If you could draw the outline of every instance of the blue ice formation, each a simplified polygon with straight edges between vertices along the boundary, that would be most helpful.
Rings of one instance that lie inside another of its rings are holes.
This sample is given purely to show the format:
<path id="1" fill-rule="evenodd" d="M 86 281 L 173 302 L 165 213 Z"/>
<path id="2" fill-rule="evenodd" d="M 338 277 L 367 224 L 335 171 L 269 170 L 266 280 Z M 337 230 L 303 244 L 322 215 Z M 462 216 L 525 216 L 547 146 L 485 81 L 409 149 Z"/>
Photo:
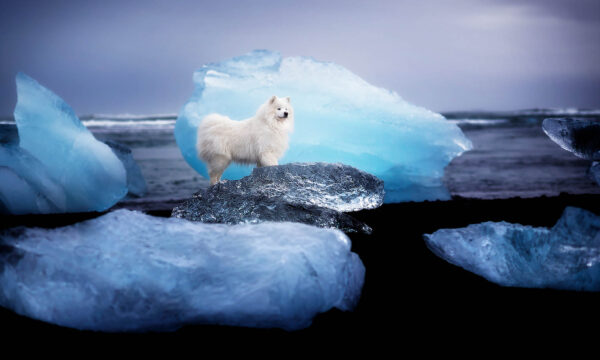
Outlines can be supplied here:
<path id="1" fill-rule="evenodd" d="M 65 189 L 55 180 L 51 177 L 42 163 L 26 151 L 14 144 L 0 146 L 0 214 L 54 213 L 59 212 L 66 207 L 66 198 Z"/>
<path id="2" fill-rule="evenodd" d="M 438 256 L 453 264 L 484 277 L 488 280 L 504 286 L 550 288 L 569 290 L 600 291 L 600 217 L 588 211 L 568 206 L 552 229 L 499 222 L 487 222 L 458 229 L 441 229 L 430 235 L 424 235 L 427 246 Z"/>
<path id="3" fill-rule="evenodd" d="M 180 112 L 175 129 L 175 137 L 185 159 L 197 171 L 207 178 L 206 166 L 197 157 L 195 147 L 198 125 L 206 114 L 220 113 L 238 121 L 253 116 L 260 105 L 273 95 L 290 96 L 295 113 L 295 129 L 290 139 L 290 148 L 279 163 L 298 162 L 323 162 L 348 164 L 374 175 L 383 180 L 385 185 L 385 202 L 415 201 L 450 198 L 442 182 L 444 167 L 455 157 L 472 148 L 471 143 L 456 125 L 448 122 L 441 115 L 410 104 L 394 92 L 373 86 L 340 65 L 319 61 L 306 57 L 294 57 L 282 58 L 278 52 L 259 50 L 221 62 L 205 65 L 194 73 L 195 92 Z M 224 173 L 225 179 L 239 179 L 251 173 L 251 166 L 232 165 Z"/>
<path id="4" fill-rule="evenodd" d="M 111 140 L 104 141 L 104 143 L 109 146 L 115 155 L 117 156 L 124 166 L 126 171 L 128 194 L 135 197 L 143 197 L 147 192 L 147 186 L 141 170 L 132 155 L 132 151 L 127 146 Z"/>
<path id="5" fill-rule="evenodd" d="M 16 78 L 18 100 L 14 115 L 19 134 L 19 146 L 15 148 L 4 147 L 0 164 L 5 174 L 11 178 L 10 182 L 2 182 L 1 201 L 5 211 L 18 214 L 31 213 L 102 211 L 110 207 L 127 194 L 127 188 L 125 168 L 119 159 L 106 144 L 96 140 L 89 130 L 79 120 L 69 105 L 56 95 L 23 73 L 19 73 Z M 23 197 L 24 201 L 15 208 L 10 205 L 14 202 L 6 198 L 5 194 L 10 192 L 14 187 L 30 193 Z"/>
<path id="6" fill-rule="evenodd" d="M 174 330 L 186 324 L 214 324 L 294 330 L 310 326 L 313 317 L 334 307 L 350 311 L 358 303 L 366 270 L 357 254 L 351 252 L 351 242 L 342 232 L 295 223 L 264 223 L 256 225 L 231 225 L 194 223 L 182 219 L 153 217 L 142 213 L 121 209 L 85 222 L 57 229 L 19 228 L 0 233 L 0 304 L 22 315 L 68 327 L 111 332 L 161 330 Z"/>

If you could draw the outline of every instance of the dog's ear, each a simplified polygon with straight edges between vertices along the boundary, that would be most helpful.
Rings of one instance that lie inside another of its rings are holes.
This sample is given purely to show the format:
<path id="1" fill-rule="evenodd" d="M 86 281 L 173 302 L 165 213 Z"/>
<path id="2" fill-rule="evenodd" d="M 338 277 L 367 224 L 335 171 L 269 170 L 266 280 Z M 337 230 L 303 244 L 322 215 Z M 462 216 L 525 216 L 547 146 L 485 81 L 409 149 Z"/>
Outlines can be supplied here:
<path id="1" fill-rule="evenodd" d="M 291 104 L 291 100 L 289 96 L 284 99 L 288 100 L 286 101 Z"/>
<path id="2" fill-rule="evenodd" d="M 274 94 L 270 99 L 269 102 L 269 104 L 273 104 L 277 98 Z"/>

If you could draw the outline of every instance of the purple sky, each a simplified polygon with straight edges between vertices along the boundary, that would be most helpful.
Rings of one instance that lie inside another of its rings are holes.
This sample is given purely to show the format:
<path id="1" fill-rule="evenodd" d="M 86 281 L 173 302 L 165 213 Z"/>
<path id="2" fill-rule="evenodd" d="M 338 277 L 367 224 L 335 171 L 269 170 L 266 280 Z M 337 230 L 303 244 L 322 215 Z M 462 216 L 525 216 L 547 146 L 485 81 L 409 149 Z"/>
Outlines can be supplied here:
<path id="1" fill-rule="evenodd" d="M 0 5 L 0 115 L 12 114 L 16 100 L 14 75 L 22 70 L 61 96 L 80 114 L 97 113 L 177 113 L 193 92 L 192 72 L 204 63 L 218 61 L 256 49 L 278 50 L 285 56 L 305 55 L 343 65 L 372 84 L 393 90 L 412 103 L 438 111 L 483 109 L 502 110 L 542 107 L 573 107 L 600 108 L 600 0 L 542 0 L 308 1 L 172 1 L 1 0 Z"/>

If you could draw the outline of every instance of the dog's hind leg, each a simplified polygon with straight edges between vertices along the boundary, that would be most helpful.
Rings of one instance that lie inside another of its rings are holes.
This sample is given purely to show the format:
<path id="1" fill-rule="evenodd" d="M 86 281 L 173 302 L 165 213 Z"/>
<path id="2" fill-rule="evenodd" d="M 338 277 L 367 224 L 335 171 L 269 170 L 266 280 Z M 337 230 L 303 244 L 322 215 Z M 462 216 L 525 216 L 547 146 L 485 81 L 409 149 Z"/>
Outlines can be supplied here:
<path id="1" fill-rule="evenodd" d="M 213 185 L 220 181 L 222 175 L 225 170 L 229 165 L 232 160 L 224 156 L 217 156 L 210 160 L 209 164 L 208 169 L 210 180 L 210 185 Z"/>

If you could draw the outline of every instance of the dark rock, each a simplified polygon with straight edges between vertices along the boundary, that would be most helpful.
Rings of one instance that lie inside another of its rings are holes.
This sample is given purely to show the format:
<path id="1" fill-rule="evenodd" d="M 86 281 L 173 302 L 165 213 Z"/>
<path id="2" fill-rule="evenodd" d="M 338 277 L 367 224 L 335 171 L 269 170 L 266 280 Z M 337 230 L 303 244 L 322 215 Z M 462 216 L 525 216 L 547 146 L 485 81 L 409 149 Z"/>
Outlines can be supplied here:
<path id="1" fill-rule="evenodd" d="M 195 194 L 193 198 L 173 210 L 172 216 L 201 222 L 234 224 L 241 223 L 256 223 L 264 221 L 294 221 L 329 228 L 338 228 L 346 232 L 358 231 L 370 234 L 371 229 L 365 224 L 342 212 L 379 207 L 383 201 L 383 182 L 374 176 L 349 166 L 341 164 L 315 163 L 293 163 L 276 166 L 255 168 L 251 175 L 235 181 L 223 181 Z"/>

